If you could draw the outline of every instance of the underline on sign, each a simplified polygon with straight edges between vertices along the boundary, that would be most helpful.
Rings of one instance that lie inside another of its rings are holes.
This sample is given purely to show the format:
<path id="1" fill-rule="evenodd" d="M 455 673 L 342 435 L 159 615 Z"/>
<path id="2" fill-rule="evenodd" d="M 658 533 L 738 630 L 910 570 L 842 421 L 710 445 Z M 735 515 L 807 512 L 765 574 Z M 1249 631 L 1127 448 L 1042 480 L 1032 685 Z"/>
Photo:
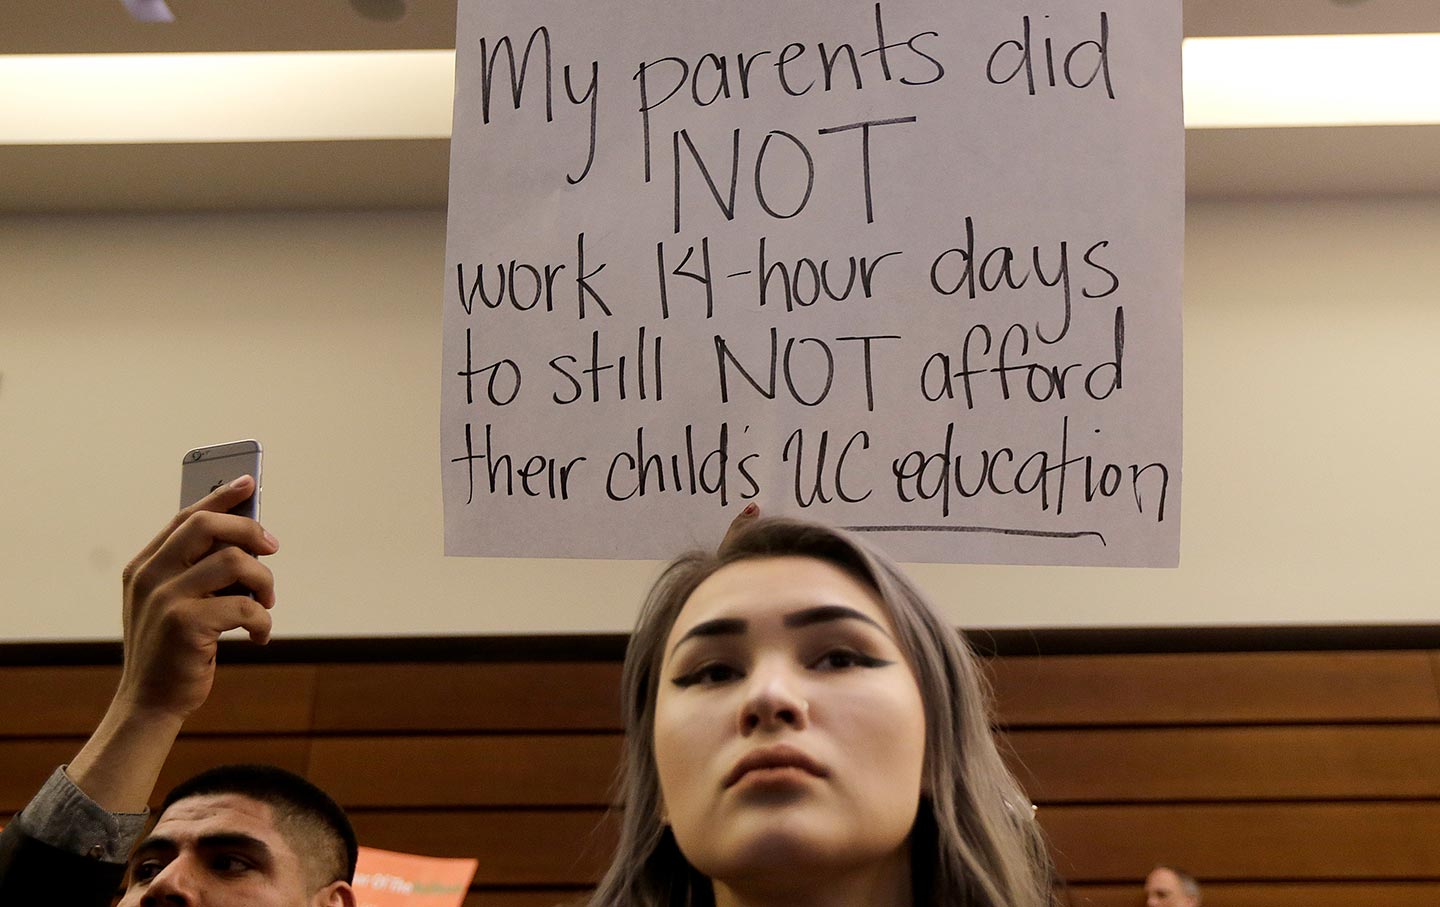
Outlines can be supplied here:
<path id="1" fill-rule="evenodd" d="M 1095 531 L 1078 531 L 1072 532 L 1019 529 L 999 527 L 948 525 L 858 525 L 842 527 L 847 530 L 857 532 L 931 532 L 986 533 L 1031 537 L 1075 539 L 1093 537 L 1099 540 L 1102 546 L 1108 546 L 1102 533 Z"/>

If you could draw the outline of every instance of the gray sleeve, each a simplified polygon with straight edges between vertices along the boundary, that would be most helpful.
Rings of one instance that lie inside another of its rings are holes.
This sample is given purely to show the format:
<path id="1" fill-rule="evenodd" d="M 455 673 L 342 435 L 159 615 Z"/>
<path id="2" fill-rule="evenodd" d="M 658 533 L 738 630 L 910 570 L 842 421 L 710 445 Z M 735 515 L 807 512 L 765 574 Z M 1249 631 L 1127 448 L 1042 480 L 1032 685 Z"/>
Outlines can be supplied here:
<path id="1" fill-rule="evenodd" d="M 40 790 L 15 820 L 24 832 L 42 842 L 69 852 L 112 863 L 124 863 L 144 829 L 149 812 L 111 814 L 94 802 L 69 779 L 62 766 L 56 769 Z"/>

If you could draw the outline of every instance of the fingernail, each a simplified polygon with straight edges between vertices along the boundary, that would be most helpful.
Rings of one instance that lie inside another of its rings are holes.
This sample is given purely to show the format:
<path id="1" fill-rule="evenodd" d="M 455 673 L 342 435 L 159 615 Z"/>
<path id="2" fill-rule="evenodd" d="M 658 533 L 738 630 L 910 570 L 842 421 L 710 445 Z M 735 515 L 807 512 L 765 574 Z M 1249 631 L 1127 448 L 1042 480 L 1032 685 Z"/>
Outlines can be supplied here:
<path id="1" fill-rule="evenodd" d="M 251 477 L 248 475 L 242 475 L 231 482 L 228 487 L 233 489 L 238 488 L 250 481 Z"/>
<path id="2" fill-rule="evenodd" d="M 278 548 L 278 539 L 266 530 L 262 530 L 263 539 L 273 547 Z"/>
<path id="3" fill-rule="evenodd" d="M 742 512 L 742 515 L 751 516 L 757 512 L 758 508 L 756 504 L 752 502 L 745 507 Z"/>

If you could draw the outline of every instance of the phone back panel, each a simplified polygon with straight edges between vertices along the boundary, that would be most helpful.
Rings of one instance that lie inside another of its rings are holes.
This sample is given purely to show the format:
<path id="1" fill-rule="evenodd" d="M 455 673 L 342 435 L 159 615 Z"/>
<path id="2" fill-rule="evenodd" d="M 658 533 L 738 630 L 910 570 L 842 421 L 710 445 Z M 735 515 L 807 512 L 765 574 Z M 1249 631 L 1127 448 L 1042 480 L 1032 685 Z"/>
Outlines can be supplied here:
<path id="1" fill-rule="evenodd" d="M 256 481 L 256 491 L 251 497 L 230 512 L 258 520 L 259 510 L 262 450 L 258 441 L 246 440 L 192 449 L 182 458 L 181 509 L 188 507 L 214 490 L 244 475 L 252 475 Z"/>

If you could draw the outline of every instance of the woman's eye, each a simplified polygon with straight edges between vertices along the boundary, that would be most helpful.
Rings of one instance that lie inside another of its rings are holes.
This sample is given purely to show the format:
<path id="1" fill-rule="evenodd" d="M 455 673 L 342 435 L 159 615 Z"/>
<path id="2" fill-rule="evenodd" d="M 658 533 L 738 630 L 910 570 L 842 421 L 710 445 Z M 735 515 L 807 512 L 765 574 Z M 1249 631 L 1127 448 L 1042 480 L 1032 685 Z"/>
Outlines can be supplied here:
<path id="1" fill-rule="evenodd" d="M 893 662 L 848 649 L 837 649 L 826 652 L 813 666 L 827 670 L 842 670 L 855 667 L 882 667 L 893 663 Z"/>
<path id="2" fill-rule="evenodd" d="M 729 665 L 717 662 L 708 664 L 673 679 L 673 685 L 683 688 L 698 685 L 713 685 L 722 684 L 740 677 L 740 672 Z"/>

